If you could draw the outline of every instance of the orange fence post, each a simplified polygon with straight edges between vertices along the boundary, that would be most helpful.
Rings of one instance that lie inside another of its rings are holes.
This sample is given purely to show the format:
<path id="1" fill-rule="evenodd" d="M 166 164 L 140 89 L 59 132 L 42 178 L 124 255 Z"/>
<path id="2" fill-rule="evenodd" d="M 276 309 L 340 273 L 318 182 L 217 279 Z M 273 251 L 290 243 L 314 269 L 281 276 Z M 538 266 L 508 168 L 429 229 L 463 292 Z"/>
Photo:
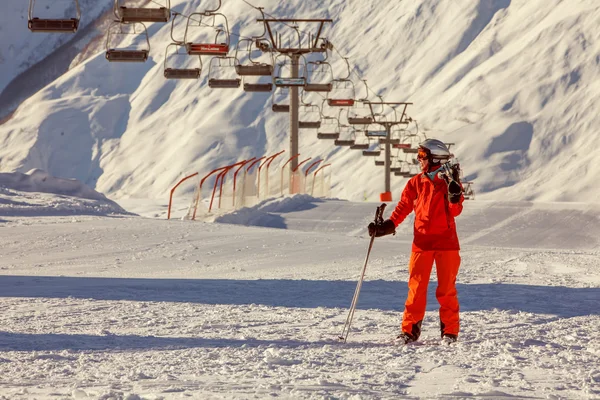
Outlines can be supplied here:
<path id="1" fill-rule="evenodd" d="M 312 163 L 311 163 L 305 171 L 304 176 L 305 176 L 304 183 L 304 191 L 306 194 L 306 179 L 308 174 L 312 168 L 323 161 L 324 160 L 320 159 L 316 161 Z"/>
<path id="2" fill-rule="evenodd" d="M 289 163 L 294 159 L 300 156 L 300 153 L 298 153 L 289 158 L 284 164 L 281 169 L 281 175 L 280 186 L 281 194 L 283 197 L 283 173 L 285 166 Z M 291 185 L 291 180 L 290 182 L 290 187 Z"/>
<path id="3" fill-rule="evenodd" d="M 232 205 L 235 209 L 235 200 L 236 184 L 237 176 L 239 172 L 247 163 L 252 161 L 255 160 L 255 157 L 251 157 L 253 158 L 247 160 L 235 171 L 233 181 L 233 200 Z"/>
<path id="4" fill-rule="evenodd" d="M 267 157 L 265 161 L 259 165 L 258 170 L 258 176 L 257 193 L 257 197 L 261 196 L 260 195 L 260 173 L 263 166 L 268 163 L 272 162 L 273 159 L 284 152 L 286 151 L 284 150 L 281 151 L 271 156 Z M 268 166 L 267 168 L 267 175 L 268 173 Z M 267 177 L 268 178 L 268 174 Z M 268 179 L 267 180 L 268 183 Z"/>
<path id="5" fill-rule="evenodd" d="M 172 204 L 173 194 L 177 187 L 186 180 L 195 176 L 198 175 L 198 172 L 183 178 L 172 188 L 170 192 L 170 196 L 168 208 L 168 212 L 167 219 L 170 219 L 171 211 Z"/>
<path id="6" fill-rule="evenodd" d="M 215 181 L 211 198 L 208 211 L 211 212 L 213 203 L 217 185 L 220 179 L 220 197 L 222 194 L 222 185 L 224 180 L 224 176 L 234 167 L 236 166 L 244 163 L 244 161 L 243 161 L 241 162 L 240 162 L 223 167 L 223 171 L 219 173 Z M 220 205 L 220 198 L 219 200 L 219 207 Z"/>
<path id="7" fill-rule="evenodd" d="M 314 189 L 316 178 L 317 173 L 327 167 L 331 165 L 330 163 L 329 163 L 322 166 L 314 172 L 313 176 L 313 180 L 311 192 L 311 196 L 315 195 L 314 194 Z"/>
<path id="8" fill-rule="evenodd" d="M 306 162 L 312 159 L 312 157 L 308 157 L 299 163 L 296 167 L 292 172 L 291 176 L 290 189 L 290 194 L 294 194 L 298 192 L 299 192 L 299 187 L 297 191 L 295 188 L 296 184 L 295 176 L 296 171 Z"/>

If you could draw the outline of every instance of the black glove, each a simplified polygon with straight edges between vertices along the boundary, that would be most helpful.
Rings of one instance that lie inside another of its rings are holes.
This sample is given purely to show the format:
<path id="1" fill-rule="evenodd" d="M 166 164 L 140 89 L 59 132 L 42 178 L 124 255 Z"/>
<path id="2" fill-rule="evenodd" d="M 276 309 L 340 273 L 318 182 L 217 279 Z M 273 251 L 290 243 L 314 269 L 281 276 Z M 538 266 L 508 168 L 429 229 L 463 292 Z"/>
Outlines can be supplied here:
<path id="1" fill-rule="evenodd" d="M 453 180 L 448 185 L 448 198 L 451 204 L 452 203 L 459 203 L 462 192 L 462 189 L 460 185 L 457 181 Z"/>
<path id="2" fill-rule="evenodd" d="M 369 236 L 379 237 L 391 234 L 396 234 L 395 229 L 396 227 L 393 221 L 389 219 L 387 219 L 380 224 L 376 224 L 372 221 L 368 226 Z"/>
<path id="3" fill-rule="evenodd" d="M 448 196 L 450 203 L 457 203 L 460 201 L 460 197 L 462 193 L 462 188 L 460 184 L 460 165 L 457 163 L 447 163 L 442 166 L 442 171 L 441 175 L 448 185 Z"/>

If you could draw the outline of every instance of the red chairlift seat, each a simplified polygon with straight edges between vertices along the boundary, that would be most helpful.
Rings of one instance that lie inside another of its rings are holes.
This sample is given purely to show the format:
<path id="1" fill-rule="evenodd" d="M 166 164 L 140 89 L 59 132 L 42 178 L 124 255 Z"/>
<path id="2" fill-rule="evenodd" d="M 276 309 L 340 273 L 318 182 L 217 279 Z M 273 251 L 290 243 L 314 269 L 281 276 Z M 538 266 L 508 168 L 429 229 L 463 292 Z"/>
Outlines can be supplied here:
<path id="1" fill-rule="evenodd" d="M 29 20 L 28 23 L 28 27 L 31 32 L 63 33 L 74 33 L 77 31 L 79 24 L 79 19 L 74 18 L 70 19 L 41 19 L 36 17 Z"/>
<path id="2" fill-rule="evenodd" d="M 148 50 L 137 50 L 115 49 L 108 49 L 105 55 L 106 59 L 110 62 L 143 62 L 147 61 L 149 52 Z"/>
<path id="3" fill-rule="evenodd" d="M 395 149 L 403 149 L 407 148 L 409 149 L 411 148 L 411 144 L 405 143 L 396 143 L 398 144 L 393 144 L 392 148 L 393 147 Z"/>
<path id="4" fill-rule="evenodd" d="M 161 22 L 165 23 L 169 21 L 170 17 L 170 9 L 165 7 L 155 8 L 148 8 L 144 7 L 140 8 L 132 8 L 120 6 L 115 13 L 115 14 L 120 22 Z"/>
<path id="5" fill-rule="evenodd" d="M 321 121 L 299 121 L 299 128 L 302 129 L 319 129 L 321 126 Z"/>
<path id="6" fill-rule="evenodd" d="M 381 155 L 381 151 L 379 150 L 364 150 L 362 153 L 363 156 L 379 156 Z"/>
<path id="7" fill-rule="evenodd" d="M 244 92 L 271 92 L 273 88 L 273 84 L 271 83 L 244 83 L 243 88 Z"/>
<path id="8" fill-rule="evenodd" d="M 329 106 L 334 107 L 340 107 L 353 106 L 355 101 L 354 99 L 327 99 L 327 102 Z"/>
<path id="9" fill-rule="evenodd" d="M 335 140 L 334 145 L 343 147 L 346 146 L 351 146 L 355 145 L 355 140 L 351 139 L 337 139 L 339 140 Z"/>
<path id="10" fill-rule="evenodd" d="M 273 104 L 272 107 L 272 111 L 275 112 L 285 112 L 289 113 L 290 109 L 290 106 L 285 104 Z"/>
<path id="11" fill-rule="evenodd" d="M 237 78 L 235 79 L 219 79 L 211 78 L 208 82 L 209 87 L 214 88 L 239 88 L 241 85 L 241 79 Z"/>
<path id="12" fill-rule="evenodd" d="M 198 79 L 201 73 L 201 68 L 182 69 L 168 68 L 164 70 L 164 75 L 166 79 Z"/>
<path id="13" fill-rule="evenodd" d="M 226 56 L 229 51 L 229 45 L 225 44 L 210 44 L 190 43 L 186 43 L 186 47 L 188 55 L 211 56 Z"/>

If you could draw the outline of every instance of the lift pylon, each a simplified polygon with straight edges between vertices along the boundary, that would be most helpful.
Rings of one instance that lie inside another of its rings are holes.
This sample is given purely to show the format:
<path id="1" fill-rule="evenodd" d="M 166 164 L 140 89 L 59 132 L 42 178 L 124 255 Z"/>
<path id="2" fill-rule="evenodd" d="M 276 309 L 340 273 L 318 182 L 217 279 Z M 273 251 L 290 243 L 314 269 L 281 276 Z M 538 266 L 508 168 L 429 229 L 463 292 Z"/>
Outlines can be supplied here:
<path id="1" fill-rule="evenodd" d="M 292 18 L 280 19 L 270 18 L 268 19 L 263 17 L 257 21 L 263 23 L 267 32 L 271 44 L 270 51 L 286 55 L 291 58 L 291 73 L 290 78 L 300 78 L 299 71 L 300 57 L 310 53 L 323 53 L 331 48 L 329 43 L 326 39 L 321 43 L 321 35 L 325 23 L 329 23 L 334 22 L 330 19 L 296 19 Z M 316 34 L 309 33 L 305 42 L 300 41 L 297 45 L 292 43 L 284 44 L 281 39 L 272 27 L 277 24 L 281 24 L 289 28 L 289 24 L 314 24 L 318 24 L 318 29 Z M 290 93 L 289 107 L 290 117 L 290 154 L 298 154 L 299 110 L 299 95 L 298 86 L 290 86 Z M 298 160 L 293 158 L 290 171 L 293 171 L 298 165 Z"/>

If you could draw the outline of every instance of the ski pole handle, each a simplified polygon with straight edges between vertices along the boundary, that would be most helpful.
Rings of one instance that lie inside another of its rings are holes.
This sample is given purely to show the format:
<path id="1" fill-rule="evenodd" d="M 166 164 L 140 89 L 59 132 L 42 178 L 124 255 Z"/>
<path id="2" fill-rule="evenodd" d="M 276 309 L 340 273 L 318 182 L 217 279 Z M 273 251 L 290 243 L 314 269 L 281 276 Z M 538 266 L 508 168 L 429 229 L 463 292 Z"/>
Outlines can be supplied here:
<path id="1" fill-rule="evenodd" d="M 376 225 L 379 224 L 383 223 L 383 213 L 387 205 L 386 203 L 382 203 L 381 205 L 377 207 L 375 215 L 375 219 L 374 221 Z"/>

